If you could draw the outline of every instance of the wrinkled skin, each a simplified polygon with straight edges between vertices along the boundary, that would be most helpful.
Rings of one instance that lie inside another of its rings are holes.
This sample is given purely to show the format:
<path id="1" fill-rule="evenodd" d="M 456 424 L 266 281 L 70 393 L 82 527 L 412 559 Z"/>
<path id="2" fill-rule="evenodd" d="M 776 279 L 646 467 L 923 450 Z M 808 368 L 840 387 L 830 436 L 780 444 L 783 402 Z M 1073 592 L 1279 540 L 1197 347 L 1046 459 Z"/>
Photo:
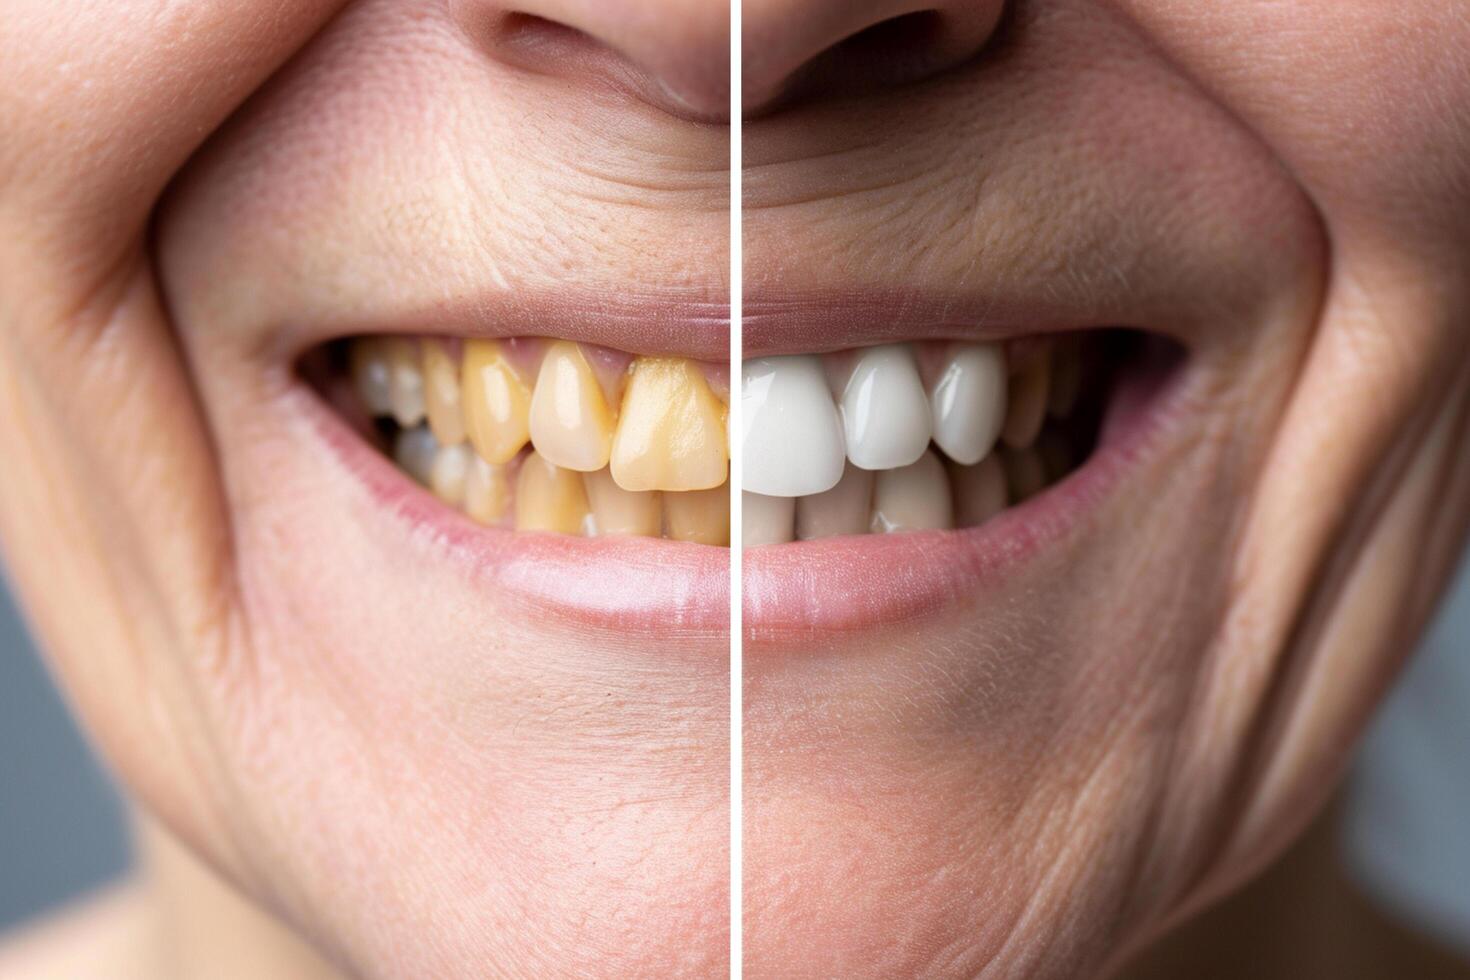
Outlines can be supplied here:
<path id="1" fill-rule="evenodd" d="M 563 3 L 545 11 L 627 50 L 617 58 L 582 48 L 521 49 L 496 31 L 506 10 L 489 3 L 275 1 L 95 4 L 11 3 L 0 27 L 0 227 L 1 537 L 10 578 L 73 703 L 135 799 L 203 858 L 351 974 L 373 976 L 723 975 L 728 953 L 728 635 L 721 627 L 654 636 L 568 621 L 514 604 L 455 550 L 386 507 L 324 442 L 311 395 L 292 375 L 293 360 L 314 343 L 353 332 L 418 330 L 467 297 L 488 306 L 555 288 L 572 297 L 682 298 L 723 316 L 728 284 L 728 128 L 710 115 L 726 105 L 729 13 L 715 4 L 668 2 L 630 39 L 618 5 Z"/>
<path id="2" fill-rule="evenodd" d="M 860 292 L 958 297 L 995 310 L 1039 301 L 1070 325 L 1127 325 L 1173 336 L 1190 352 L 1173 401 L 1134 466 L 1057 540 L 946 611 L 878 633 L 804 636 L 750 630 L 745 649 L 746 971 L 755 976 L 1085 976 L 1110 969 L 1160 931 L 1243 881 L 1296 834 L 1327 793 L 1366 718 L 1425 621 L 1461 549 L 1470 512 L 1470 10 L 1457 3 L 1036 0 L 1013 5 L 964 65 L 903 87 L 849 91 L 838 67 L 783 99 L 767 63 L 745 131 L 746 340 L 792 315 L 792 297 Z M 805 0 L 751 0 L 745 7 L 745 52 L 768 49 L 792 21 L 823 29 Z"/>

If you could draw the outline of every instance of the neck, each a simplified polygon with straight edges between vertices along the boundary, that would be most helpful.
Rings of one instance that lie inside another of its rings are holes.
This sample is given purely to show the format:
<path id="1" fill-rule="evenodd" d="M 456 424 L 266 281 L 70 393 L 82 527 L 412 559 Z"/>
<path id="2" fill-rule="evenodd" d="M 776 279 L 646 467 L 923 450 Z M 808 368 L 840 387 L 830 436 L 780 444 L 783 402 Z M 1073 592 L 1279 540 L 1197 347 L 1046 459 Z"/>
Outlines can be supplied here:
<path id="1" fill-rule="evenodd" d="M 260 977 L 289 977 L 293 980 L 341 980 L 342 976 L 287 926 L 242 895 L 164 829 L 145 816 L 139 819 L 137 833 L 144 886 L 157 921 L 157 940 L 170 977 L 210 977 L 216 980 L 253 980 Z"/>

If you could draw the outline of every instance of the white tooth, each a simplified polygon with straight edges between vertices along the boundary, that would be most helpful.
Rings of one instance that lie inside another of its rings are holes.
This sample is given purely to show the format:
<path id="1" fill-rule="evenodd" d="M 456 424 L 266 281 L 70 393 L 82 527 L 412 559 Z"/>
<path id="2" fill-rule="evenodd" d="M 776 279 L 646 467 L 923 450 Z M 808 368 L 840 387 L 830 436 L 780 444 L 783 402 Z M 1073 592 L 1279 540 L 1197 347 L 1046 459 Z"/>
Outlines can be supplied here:
<path id="1" fill-rule="evenodd" d="M 837 485 L 824 493 L 798 498 L 796 508 L 796 534 L 799 539 L 806 540 L 835 536 L 867 533 L 869 529 L 874 473 L 849 465 Z"/>
<path id="2" fill-rule="evenodd" d="M 393 449 L 393 457 L 398 466 L 418 482 L 426 486 L 430 483 L 431 472 L 438 447 L 437 441 L 426 426 L 421 425 L 416 427 L 400 430 L 396 437 Z"/>
<path id="3" fill-rule="evenodd" d="M 911 351 L 907 344 L 873 346 L 862 352 L 843 391 L 842 408 L 847 456 L 855 466 L 870 470 L 890 469 L 909 465 L 920 457 L 929 444 L 931 432 L 929 404 Z"/>
<path id="4" fill-rule="evenodd" d="M 821 359 L 810 354 L 753 358 L 742 365 L 742 454 L 745 490 L 768 495 L 793 497 L 823 492 L 836 484 L 842 475 L 845 454 L 841 421 L 831 396 Z"/>
<path id="5" fill-rule="evenodd" d="M 793 541 L 796 498 L 768 496 L 747 491 L 742 494 L 743 517 L 742 546 L 749 547 Z"/>
<path id="6" fill-rule="evenodd" d="M 949 469 L 952 491 L 955 525 L 961 527 L 979 526 L 1005 509 L 1008 501 L 1007 475 L 998 453 L 992 453 L 977 464 L 971 465 L 950 464 Z"/>
<path id="7" fill-rule="evenodd" d="M 438 447 L 431 464 L 428 481 L 430 488 L 436 496 L 446 503 L 456 507 L 462 505 L 465 499 L 466 483 L 474 454 L 466 443 Z"/>
<path id="8" fill-rule="evenodd" d="M 870 530 L 877 533 L 950 528 L 953 524 L 950 488 L 942 463 L 932 451 L 926 451 L 916 463 L 904 468 L 879 471 L 875 478 Z"/>
<path id="9" fill-rule="evenodd" d="M 1007 369 L 1002 346 L 993 344 L 977 343 L 958 346 L 948 356 L 930 398 L 934 441 L 952 460 L 967 465 L 976 464 L 989 453 L 999 436 L 1006 418 L 1007 394 Z"/>

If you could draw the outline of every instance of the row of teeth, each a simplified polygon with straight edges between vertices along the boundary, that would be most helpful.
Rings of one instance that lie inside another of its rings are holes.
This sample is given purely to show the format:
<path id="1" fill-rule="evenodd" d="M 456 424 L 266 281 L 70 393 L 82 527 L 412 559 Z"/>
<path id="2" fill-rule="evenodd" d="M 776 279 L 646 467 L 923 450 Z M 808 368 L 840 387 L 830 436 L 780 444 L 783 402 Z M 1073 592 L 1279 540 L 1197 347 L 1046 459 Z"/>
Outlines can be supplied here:
<path id="1" fill-rule="evenodd" d="M 393 455 L 399 466 L 445 501 L 483 524 L 572 534 L 660 536 L 722 546 L 729 543 L 727 383 L 713 370 L 684 358 L 634 357 L 568 341 L 533 339 L 501 340 L 371 337 L 354 340 L 349 348 L 349 371 L 359 402 L 369 415 L 394 422 Z"/>
<path id="2" fill-rule="evenodd" d="M 1074 338 L 1010 349 L 993 343 L 892 344 L 827 356 L 791 355 L 747 359 L 742 370 L 743 545 L 747 547 L 832 536 L 975 526 L 1065 476 L 1076 463 L 1075 447 L 1059 422 L 1072 414 L 1082 387 L 1082 355 Z"/>

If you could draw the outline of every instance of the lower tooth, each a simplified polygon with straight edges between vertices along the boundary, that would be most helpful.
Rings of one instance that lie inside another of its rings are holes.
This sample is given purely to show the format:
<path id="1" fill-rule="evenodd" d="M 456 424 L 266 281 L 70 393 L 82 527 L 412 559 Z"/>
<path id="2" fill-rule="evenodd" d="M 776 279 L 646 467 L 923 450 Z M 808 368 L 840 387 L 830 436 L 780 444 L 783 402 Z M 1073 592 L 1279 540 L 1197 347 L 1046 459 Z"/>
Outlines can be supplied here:
<path id="1" fill-rule="evenodd" d="M 470 461 L 464 484 L 463 507 L 468 516 L 482 524 L 491 525 L 501 523 L 508 510 L 511 496 L 509 475 L 507 467 L 490 464 L 474 453 L 470 453 Z"/>
<path id="2" fill-rule="evenodd" d="M 949 469 L 956 526 L 963 527 L 979 526 L 1003 510 L 1008 502 L 1007 475 L 998 453 L 992 453 L 978 463 L 968 466 L 950 463 Z"/>
<path id="3" fill-rule="evenodd" d="M 581 473 L 559 467 L 550 463 L 533 451 L 523 461 L 518 477 L 515 495 L 515 528 L 522 531 L 550 531 L 574 535 L 583 534 L 589 512 L 588 500 Z"/>
<path id="4" fill-rule="evenodd" d="M 464 443 L 440 447 L 435 454 L 430 467 L 428 484 L 433 493 L 447 504 L 458 507 L 463 504 L 468 473 L 470 469 L 473 453 Z"/>
<path id="5" fill-rule="evenodd" d="M 792 541 L 794 534 L 795 512 L 797 498 L 768 496 L 745 491 L 742 496 L 743 511 L 742 526 L 742 547 L 751 547 Z"/>
<path id="6" fill-rule="evenodd" d="M 730 511 L 729 488 L 728 484 L 708 490 L 662 493 L 664 510 L 663 525 L 665 536 L 675 540 L 722 546 L 729 545 L 730 529 Z"/>
<path id="7" fill-rule="evenodd" d="M 402 428 L 409 428 L 417 425 L 425 419 L 426 409 L 423 378 L 418 345 L 415 341 L 404 337 L 383 339 L 388 370 L 389 394 L 393 418 Z"/>
<path id="8" fill-rule="evenodd" d="M 439 447 L 431 432 L 424 426 L 400 430 L 395 439 L 393 449 L 393 457 L 396 464 L 418 482 L 426 487 L 430 483 L 432 467 Z"/>
<path id="9" fill-rule="evenodd" d="M 1069 474 L 1075 467 L 1075 455 L 1070 440 L 1058 430 L 1048 427 L 1039 436 L 1035 447 L 1042 461 L 1047 484 L 1055 484 Z"/>
<path id="10" fill-rule="evenodd" d="M 866 533 L 869 529 L 874 473 L 848 464 L 838 484 L 831 489 L 822 493 L 799 498 L 796 505 L 796 536 L 803 541 L 834 536 Z"/>
<path id="11" fill-rule="evenodd" d="M 1004 464 L 1007 480 L 1007 491 L 1012 504 L 1022 503 L 1045 488 L 1047 481 L 1046 471 L 1040 455 L 1033 447 L 1005 450 L 1004 455 Z"/>
<path id="12" fill-rule="evenodd" d="M 661 529 L 660 493 L 653 491 L 626 491 L 615 482 L 609 469 L 604 469 L 583 474 L 584 483 L 592 512 L 594 533 L 598 535 L 614 535 L 659 536 Z"/>
<path id="13" fill-rule="evenodd" d="M 1046 414 L 1051 373 L 1049 348 L 1041 348 L 1019 372 L 1010 378 L 1006 419 L 1002 432 L 1002 439 L 1007 446 L 1018 449 L 1032 444 L 1039 433 Z"/>
<path id="14" fill-rule="evenodd" d="M 887 533 L 916 530 L 945 529 L 953 526 L 952 503 L 943 465 L 930 449 L 911 466 L 877 472 L 875 477 L 870 528 L 874 533 Z"/>

